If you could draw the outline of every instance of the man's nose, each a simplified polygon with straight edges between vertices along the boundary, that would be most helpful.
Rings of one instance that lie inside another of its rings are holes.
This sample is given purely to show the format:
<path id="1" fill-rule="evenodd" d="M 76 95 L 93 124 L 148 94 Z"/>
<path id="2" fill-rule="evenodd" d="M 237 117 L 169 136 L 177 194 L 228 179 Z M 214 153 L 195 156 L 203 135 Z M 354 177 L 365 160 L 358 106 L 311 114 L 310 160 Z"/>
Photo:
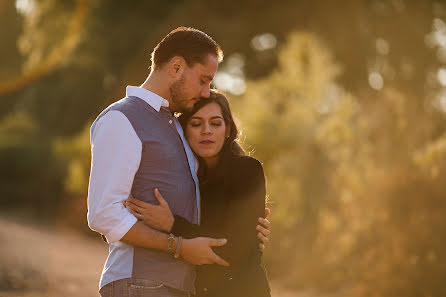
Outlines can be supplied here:
<path id="1" fill-rule="evenodd" d="M 204 98 L 209 98 L 210 96 L 210 85 L 207 85 L 203 87 L 201 91 L 200 96 Z"/>

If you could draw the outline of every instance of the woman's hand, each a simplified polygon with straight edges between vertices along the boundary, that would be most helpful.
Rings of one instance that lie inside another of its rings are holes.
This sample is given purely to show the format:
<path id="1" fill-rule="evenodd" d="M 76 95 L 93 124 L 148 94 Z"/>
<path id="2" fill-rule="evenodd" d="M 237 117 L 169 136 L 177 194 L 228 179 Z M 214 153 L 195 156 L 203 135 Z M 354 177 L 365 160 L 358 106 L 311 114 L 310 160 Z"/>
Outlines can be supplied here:
<path id="1" fill-rule="evenodd" d="M 269 208 L 265 208 L 265 218 L 260 217 L 258 220 L 258 224 L 255 229 L 259 231 L 257 235 L 258 238 L 263 242 L 259 244 L 259 249 L 262 253 L 263 252 L 265 248 L 265 246 L 269 241 L 270 230 L 271 224 L 267 218 L 267 217 L 270 213 L 270 209 Z"/>
<path id="2" fill-rule="evenodd" d="M 159 203 L 159 205 L 155 205 L 145 202 L 139 200 L 132 197 L 126 200 L 124 204 L 129 211 L 139 220 L 140 220 L 147 225 L 155 229 L 169 233 L 172 228 L 174 221 L 174 217 L 172 213 L 168 204 L 159 192 L 157 188 L 154 191 L 155 196 Z"/>

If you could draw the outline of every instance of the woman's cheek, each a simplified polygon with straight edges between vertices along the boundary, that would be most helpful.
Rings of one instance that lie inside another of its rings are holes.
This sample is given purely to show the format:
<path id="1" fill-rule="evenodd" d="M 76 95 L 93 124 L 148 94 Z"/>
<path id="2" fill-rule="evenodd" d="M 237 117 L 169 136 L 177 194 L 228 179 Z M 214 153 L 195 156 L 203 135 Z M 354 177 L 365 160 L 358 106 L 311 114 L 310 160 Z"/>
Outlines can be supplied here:
<path id="1" fill-rule="evenodd" d="M 196 136 L 197 132 L 197 129 L 193 127 L 189 127 L 187 130 L 186 138 L 188 142 L 192 149 L 194 149 L 197 147 L 198 143 L 198 137 Z"/>

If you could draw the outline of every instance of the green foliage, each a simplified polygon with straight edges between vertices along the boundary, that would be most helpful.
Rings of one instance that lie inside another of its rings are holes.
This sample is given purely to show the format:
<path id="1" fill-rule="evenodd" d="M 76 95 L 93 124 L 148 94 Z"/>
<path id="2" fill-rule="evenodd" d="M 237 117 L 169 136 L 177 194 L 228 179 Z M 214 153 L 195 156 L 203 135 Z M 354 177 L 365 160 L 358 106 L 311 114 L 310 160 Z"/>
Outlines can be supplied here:
<path id="1" fill-rule="evenodd" d="M 2 204 L 6 207 L 11 208 L 19 208 L 24 207 L 37 213 L 43 211 L 42 215 L 46 214 L 57 207 L 57 196 L 61 190 L 61 184 L 59 179 L 63 174 L 63 167 L 55 161 L 51 147 L 40 133 L 37 124 L 28 115 L 21 113 L 16 114 L 12 114 L 2 119 L 0 123 L 0 173 L 1 179 L 0 186 L 3 192 Z"/>
<path id="2" fill-rule="evenodd" d="M 64 184 L 66 193 L 79 198 L 83 199 L 87 196 L 88 182 L 90 167 L 90 161 L 91 157 L 90 152 L 90 125 L 87 125 L 79 134 L 67 139 L 57 139 L 54 144 L 55 151 L 58 156 L 68 164 L 67 175 Z"/>
<path id="3" fill-rule="evenodd" d="M 440 275 L 444 276 L 446 271 L 439 258 L 440 248 L 446 246 L 445 230 L 441 218 L 446 210 L 443 187 L 446 153 L 444 135 L 435 138 L 439 126 L 444 127 L 444 118 L 432 109 L 419 110 L 415 99 L 393 88 L 387 88 L 373 98 L 358 98 L 344 90 L 336 81 L 340 68 L 334 61 L 329 49 L 314 35 L 302 32 L 292 34 L 279 53 L 279 67 L 269 77 L 248 83 L 247 91 L 234 106 L 242 121 L 246 142 L 255 148 L 255 155 L 264 162 L 273 210 L 272 216 L 273 230 L 271 243 L 265 255 L 274 275 L 287 275 L 288 281 L 297 287 L 316 287 L 322 290 L 344 290 L 343 296 L 416 296 L 420 292 L 432 296 L 445 294 Z"/>
<path id="4" fill-rule="evenodd" d="M 256 154 L 265 164 L 269 191 L 273 205 L 274 237 L 271 250 L 285 249 L 293 255 L 294 261 L 302 260 L 301 255 L 308 255 L 318 236 L 317 231 L 319 227 L 319 212 L 329 206 L 335 198 L 330 193 L 330 175 L 335 170 L 334 165 L 340 159 L 348 158 L 350 153 L 345 143 L 350 143 L 356 128 L 345 124 L 353 120 L 358 110 L 357 101 L 334 82 L 341 68 L 334 63 L 329 51 L 317 37 L 303 32 L 291 35 L 288 42 L 279 53 L 279 68 L 263 80 L 249 82 L 247 91 L 236 108 L 243 120 L 243 127 L 249 143 L 255 148 Z M 284 258 L 274 252 L 268 255 L 271 265 L 279 271 L 285 268 L 291 257 Z M 299 236 L 284 236 L 288 233 L 296 234 L 296 230 L 305 231 Z"/>

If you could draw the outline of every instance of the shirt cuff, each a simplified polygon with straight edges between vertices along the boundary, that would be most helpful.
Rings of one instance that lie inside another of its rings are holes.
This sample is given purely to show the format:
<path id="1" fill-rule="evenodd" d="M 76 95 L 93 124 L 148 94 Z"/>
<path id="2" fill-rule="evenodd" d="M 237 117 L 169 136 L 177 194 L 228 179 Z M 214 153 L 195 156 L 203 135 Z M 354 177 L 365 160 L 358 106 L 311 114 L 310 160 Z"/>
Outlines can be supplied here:
<path id="1" fill-rule="evenodd" d="M 128 213 L 125 219 L 117 226 L 112 229 L 109 233 L 105 235 L 106 238 L 109 243 L 113 243 L 121 240 L 121 239 L 131 228 L 137 221 L 137 218 L 132 215 L 133 214 Z"/>

